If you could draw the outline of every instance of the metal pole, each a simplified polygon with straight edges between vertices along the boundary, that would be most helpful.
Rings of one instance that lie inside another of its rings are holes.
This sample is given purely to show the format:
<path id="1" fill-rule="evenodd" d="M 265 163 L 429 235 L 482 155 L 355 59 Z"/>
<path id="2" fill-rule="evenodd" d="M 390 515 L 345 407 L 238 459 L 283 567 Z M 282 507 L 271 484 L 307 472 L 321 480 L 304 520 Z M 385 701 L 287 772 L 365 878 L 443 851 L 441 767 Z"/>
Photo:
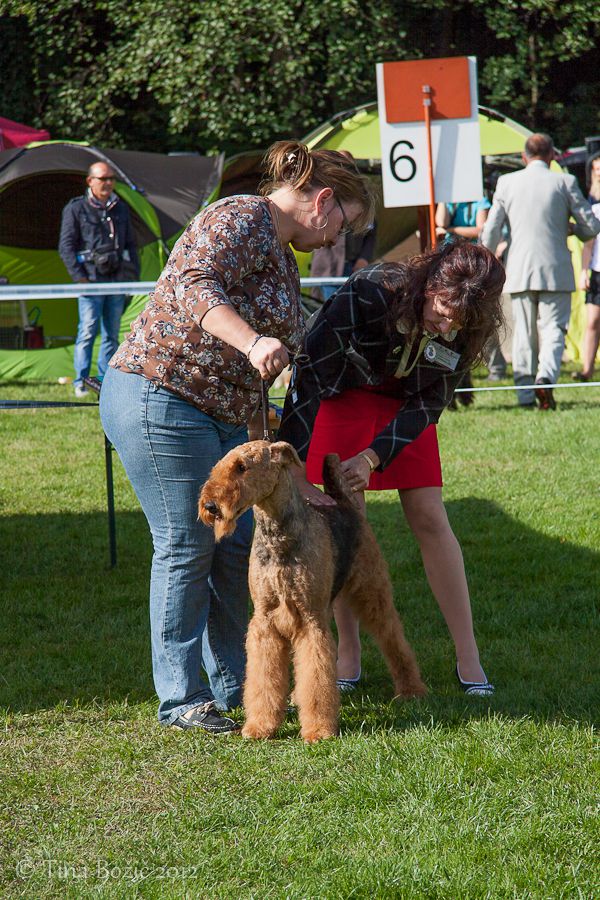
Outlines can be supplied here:
<path id="1" fill-rule="evenodd" d="M 428 85 L 422 85 L 424 114 L 427 143 L 429 187 L 430 191 L 429 214 L 430 238 L 431 247 L 435 249 L 437 242 L 435 219 L 435 190 L 433 170 L 433 160 L 431 138 L 431 87 Z"/>
<path id="2" fill-rule="evenodd" d="M 113 447 L 108 438 L 104 434 L 105 448 L 105 457 L 106 479 L 109 541 L 110 565 L 112 569 L 117 565 L 116 535 L 114 496 L 112 458 Z"/>

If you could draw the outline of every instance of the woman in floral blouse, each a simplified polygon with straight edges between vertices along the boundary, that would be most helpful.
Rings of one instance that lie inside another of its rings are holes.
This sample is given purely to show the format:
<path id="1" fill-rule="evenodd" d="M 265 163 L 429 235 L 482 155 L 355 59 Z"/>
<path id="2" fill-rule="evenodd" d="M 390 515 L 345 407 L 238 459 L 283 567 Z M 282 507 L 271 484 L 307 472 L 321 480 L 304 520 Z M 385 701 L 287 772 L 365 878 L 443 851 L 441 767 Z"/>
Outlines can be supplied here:
<path id="1" fill-rule="evenodd" d="M 212 467 L 232 448 L 246 441 L 258 415 L 262 379 L 272 381 L 301 347 L 304 333 L 298 269 L 290 245 L 305 253 L 334 243 L 345 230 L 365 231 L 372 223 L 374 200 L 369 184 L 346 155 L 328 150 L 309 151 L 304 145 L 292 141 L 274 143 L 265 160 L 267 182 L 264 197 L 243 195 L 225 198 L 204 209 L 188 226 L 176 244 L 145 309 L 132 324 L 131 332 L 111 360 L 101 391 L 101 417 L 106 434 L 116 448 L 148 520 L 154 546 L 150 592 L 153 670 L 161 724 L 219 734 L 238 730 L 234 720 L 219 713 L 240 704 L 245 662 L 244 649 L 248 601 L 247 570 L 252 523 L 250 512 L 240 520 L 235 534 L 216 545 L 211 531 L 197 521 L 197 498 Z"/>

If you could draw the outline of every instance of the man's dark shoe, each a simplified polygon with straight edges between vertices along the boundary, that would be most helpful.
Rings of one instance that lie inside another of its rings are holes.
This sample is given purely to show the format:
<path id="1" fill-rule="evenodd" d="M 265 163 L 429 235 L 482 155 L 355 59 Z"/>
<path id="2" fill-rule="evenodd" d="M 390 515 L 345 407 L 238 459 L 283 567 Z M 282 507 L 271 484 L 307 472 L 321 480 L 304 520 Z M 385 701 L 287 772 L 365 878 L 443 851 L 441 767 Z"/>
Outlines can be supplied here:
<path id="1" fill-rule="evenodd" d="M 171 727 L 182 729 L 196 729 L 217 735 L 240 732 L 241 726 L 229 717 L 221 715 L 215 705 L 214 701 L 210 701 L 193 708 L 180 716 L 171 723 Z"/>
<path id="2" fill-rule="evenodd" d="M 552 389 L 543 386 L 552 383 L 547 379 L 539 379 L 535 381 L 536 386 L 534 391 L 539 409 L 542 410 L 556 409 L 556 402 L 554 398 Z"/>
<path id="3" fill-rule="evenodd" d="M 466 407 L 472 405 L 475 400 L 474 395 L 470 390 L 466 390 L 474 387 L 471 378 L 471 374 L 468 370 L 463 376 L 458 385 L 463 391 L 456 392 L 455 396 L 460 404 Z"/>

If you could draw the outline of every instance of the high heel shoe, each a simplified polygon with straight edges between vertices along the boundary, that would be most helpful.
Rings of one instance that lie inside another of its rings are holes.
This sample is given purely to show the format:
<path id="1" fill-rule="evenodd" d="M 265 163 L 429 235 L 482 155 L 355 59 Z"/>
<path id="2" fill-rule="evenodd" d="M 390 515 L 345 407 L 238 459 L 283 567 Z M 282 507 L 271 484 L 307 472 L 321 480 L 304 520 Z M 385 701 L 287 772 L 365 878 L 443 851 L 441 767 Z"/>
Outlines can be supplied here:
<path id="1" fill-rule="evenodd" d="M 356 690 L 360 682 L 361 678 L 361 673 L 360 670 L 358 676 L 354 678 L 339 678 L 335 681 L 340 692 L 341 693 L 350 693 Z"/>
<path id="2" fill-rule="evenodd" d="M 460 686 L 466 695 L 471 696 L 490 696 L 494 694 L 496 688 L 487 679 L 483 682 L 473 682 L 463 681 L 460 675 L 458 663 L 456 665 L 455 673 Z"/>

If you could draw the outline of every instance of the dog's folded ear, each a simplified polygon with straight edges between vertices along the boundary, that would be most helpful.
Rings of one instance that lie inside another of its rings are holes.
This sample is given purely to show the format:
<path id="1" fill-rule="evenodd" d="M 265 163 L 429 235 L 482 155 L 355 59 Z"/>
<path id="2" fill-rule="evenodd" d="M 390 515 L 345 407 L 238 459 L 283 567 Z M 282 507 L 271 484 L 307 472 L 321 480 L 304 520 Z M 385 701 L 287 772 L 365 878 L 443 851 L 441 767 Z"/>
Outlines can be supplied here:
<path id="1" fill-rule="evenodd" d="M 302 467 L 301 461 L 296 451 L 291 444 L 283 441 L 279 441 L 271 444 L 269 448 L 270 455 L 273 462 L 288 466 L 294 464 Z"/>

